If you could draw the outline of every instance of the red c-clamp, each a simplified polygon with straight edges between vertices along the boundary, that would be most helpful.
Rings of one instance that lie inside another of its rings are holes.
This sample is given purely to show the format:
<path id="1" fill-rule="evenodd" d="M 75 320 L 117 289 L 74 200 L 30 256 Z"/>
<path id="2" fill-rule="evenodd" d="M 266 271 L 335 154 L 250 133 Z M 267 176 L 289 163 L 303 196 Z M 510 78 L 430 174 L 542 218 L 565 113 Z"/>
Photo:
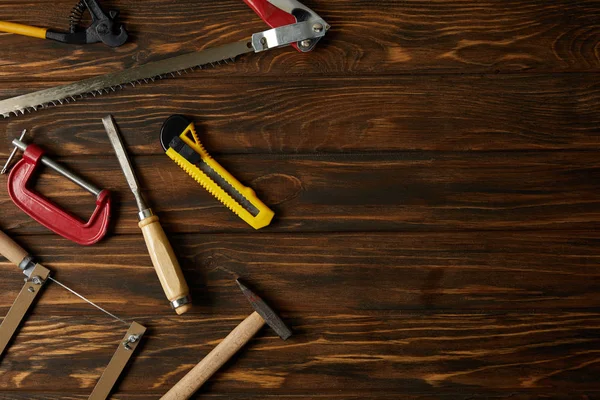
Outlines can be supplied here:
<path id="1" fill-rule="evenodd" d="M 98 189 L 66 169 L 43 154 L 43 150 L 34 144 L 26 145 L 16 138 L 12 144 L 24 152 L 23 158 L 14 166 L 10 173 L 8 181 L 8 191 L 11 198 L 16 205 L 35 220 L 49 229 L 60 235 L 81 245 L 91 245 L 101 240 L 107 231 L 110 213 L 110 198 L 109 191 Z M 96 207 L 90 219 L 86 222 L 59 207 L 46 198 L 28 188 L 30 179 L 36 170 L 42 164 L 46 165 L 96 196 Z"/>

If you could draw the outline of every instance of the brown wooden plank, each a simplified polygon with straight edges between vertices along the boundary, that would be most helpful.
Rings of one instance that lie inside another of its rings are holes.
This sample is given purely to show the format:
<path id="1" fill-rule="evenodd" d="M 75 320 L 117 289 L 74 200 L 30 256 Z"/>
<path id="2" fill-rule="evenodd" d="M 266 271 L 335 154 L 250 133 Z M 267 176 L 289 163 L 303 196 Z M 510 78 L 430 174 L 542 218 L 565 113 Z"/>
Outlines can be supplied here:
<path id="1" fill-rule="evenodd" d="M 473 2 L 455 1 L 432 2 L 425 0 L 400 1 L 342 0 L 305 0 L 306 4 L 314 9 L 333 26 L 332 30 L 313 54 L 303 55 L 289 49 L 264 53 L 219 73 L 226 75 L 266 74 L 273 75 L 340 74 L 379 74 L 422 72 L 599 71 L 600 59 L 595 46 L 600 37 L 597 21 L 600 16 L 600 7 L 595 0 L 536 2 L 522 0 Z M 241 40 L 268 27 L 240 0 L 210 1 L 181 0 L 176 2 L 116 0 L 106 3 L 121 10 L 123 19 L 132 34 L 132 41 L 123 47 L 111 49 L 101 45 L 71 46 L 4 34 L 0 36 L 0 47 L 6 61 L 0 70 L 0 80 L 52 80 L 91 76 L 161 58 L 169 54 L 193 51 L 209 45 Z M 0 10 L 0 19 L 51 27 L 58 29 L 67 27 L 67 19 L 74 0 L 53 1 L 51 6 L 42 0 L 34 1 L 3 1 Z"/>
<path id="2" fill-rule="evenodd" d="M 596 313 L 575 313 L 554 312 L 496 315 L 485 313 L 461 314 L 406 314 L 388 313 L 372 315 L 305 314 L 288 320 L 295 329 L 295 335 L 285 342 L 268 330 L 262 330 L 203 390 L 207 392 L 223 394 L 248 392 L 258 399 L 264 394 L 304 395 L 338 393 L 346 391 L 407 394 L 456 392 L 482 394 L 487 391 L 510 390 L 546 393 L 552 390 L 577 393 L 597 392 L 598 358 L 600 343 L 596 333 L 600 325 L 600 315 Z M 55 317 L 48 315 L 30 319 L 0 365 L 0 388 L 7 390 L 37 391 L 62 389 L 80 392 L 90 390 L 122 335 L 122 329 L 113 325 L 107 326 L 102 319 Z M 151 328 L 142 347 L 119 386 L 120 391 L 130 393 L 134 391 L 157 393 L 164 392 L 194 365 L 245 316 L 241 314 L 222 314 L 193 317 L 146 317 L 141 320 Z"/>
<path id="3" fill-rule="evenodd" d="M 408 153 L 369 155 L 301 155 L 289 156 L 243 155 L 218 157 L 219 161 L 242 182 L 254 188 L 258 194 L 276 213 L 275 221 L 264 231 L 323 232 L 339 231 L 486 230 L 596 228 L 600 219 L 600 210 L 598 206 L 598 158 L 595 152 L 560 152 Z M 160 216 L 167 232 L 248 232 L 251 228 L 210 195 L 165 155 L 136 157 L 135 162 L 139 177 L 149 203 Z M 139 233 L 135 204 L 114 156 L 100 158 L 70 158 L 66 164 L 101 187 L 112 190 L 115 198 L 114 223 L 111 233 Z M 65 179 L 54 174 L 44 173 L 38 183 L 38 190 L 64 207 L 88 219 L 94 205 L 94 198 Z M 5 205 L 2 217 L 3 228 L 12 234 L 50 233 L 11 203 L 6 192 L 1 192 L 0 202 Z"/>
<path id="4" fill-rule="evenodd" d="M 453 393 L 447 390 L 443 393 L 415 394 L 395 393 L 389 394 L 370 391 L 358 393 L 354 390 L 352 394 L 338 393 L 330 393 L 322 394 L 314 393 L 297 395 L 293 394 L 287 395 L 264 393 L 257 395 L 249 393 L 230 393 L 222 394 L 209 392 L 205 390 L 190 398 L 193 399 L 219 399 L 252 400 L 261 399 L 296 400 L 300 397 L 304 400 L 396 400 L 400 398 L 410 400 L 422 400 L 455 399 L 465 395 L 463 390 Z M 554 391 L 550 394 L 537 391 L 511 391 L 510 400 L 529 400 L 536 399 L 571 400 L 576 396 L 581 399 L 594 398 L 597 392 L 592 390 L 560 393 Z M 79 400 L 88 398 L 86 394 L 76 395 L 71 393 L 47 392 L 41 394 L 33 392 L 15 392 L 5 391 L 0 394 L 0 399 L 15 400 L 25 399 L 30 400 Z M 116 394 L 115 399 L 126 400 L 155 400 L 163 394 L 158 392 L 152 393 L 146 392 L 143 394 L 121 393 Z M 506 399 L 507 394 L 500 391 L 486 391 L 485 394 L 474 393 L 469 396 L 473 399 Z"/>
<path id="5" fill-rule="evenodd" d="M 298 395 L 293 394 L 287 395 L 264 393 L 257 395 L 249 393 L 230 393 L 222 394 L 205 391 L 190 398 L 194 399 L 218 399 L 253 400 L 260 399 L 297 400 L 300 396 L 304 400 L 362 400 L 366 399 L 373 400 L 396 400 L 400 398 L 410 400 L 423 400 L 454 399 L 464 397 L 464 391 L 427 394 L 423 393 L 419 394 L 391 393 L 393 394 L 380 393 L 371 391 L 358 393 L 354 390 L 352 394 L 338 393 L 328 393 L 324 394 L 314 393 Z M 573 392 L 561 393 L 554 392 L 550 394 L 537 391 L 523 391 L 517 392 L 513 391 L 509 394 L 511 400 L 551 399 L 556 400 L 570 400 L 577 396 L 582 399 L 593 398 L 597 392 L 592 390 L 587 390 L 574 394 Z M 0 394 L 0 399 L 15 400 L 25 399 L 30 400 L 83 400 L 88 398 L 86 394 L 76 395 L 71 393 L 47 392 L 41 394 L 33 392 L 15 392 L 5 391 Z M 160 397 L 163 393 L 151 393 L 145 392 L 144 394 L 118 393 L 114 398 L 122 400 L 154 400 Z M 475 393 L 471 394 L 470 398 L 477 399 L 506 399 L 507 394 L 500 391 L 494 392 L 486 390 L 485 394 Z"/>
<path id="6" fill-rule="evenodd" d="M 510 232 L 414 233 L 301 235 L 295 234 L 201 235 L 170 235 L 196 305 L 191 314 L 203 316 L 217 312 L 226 315 L 251 309 L 233 279 L 245 277 L 285 315 L 290 317 L 322 312 L 344 314 L 377 310 L 488 310 L 515 310 L 596 309 L 600 304 L 600 291 L 597 267 L 600 235 L 594 231 L 552 232 Z M 118 236 L 90 248 L 83 248 L 59 238 L 34 236 L 15 238 L 54 272 L 56 278 L 86 295 L 93 301 L 123 317 L 136 318 L 149 314 L 173 316 L 153 269 L 141 235 Z M 36 315 L 102 315 L 94 309 L 50 282 L 34 311 Z M 5 294 L 0 302 L 0 315 L 5 315 L 22 284 L 22 273 L 12 264 L 3 261 L 0 265 L 0 291 Z"/>
<path id="7" fill-rule="evenodd" d="M 158 143 L 159 130 L 166 118 L 175 113 L 186 114 L 195 119 L 205 144 L 212 153 L 290 153 L 424 150 L 448 151 L 479 150 L 599 149 L 597 129 L 600 123 L 599 80 L 588 74 L 551 75 L 469 76 L 320 79 L 284 80 L 262 79 L 209 79 L 199 72 L 187 78 L 179 78 L 126 89 L 115 93 L 0 121 L 0 154 L 8 154 L 10 141 L 25 128 L 29 129 L 38 144 L 56 155 L 92 155 L 105 154 L 112 151 L 100 120 L 108 113 L 114 113 L 132 151 L 138 154 L 156 154 L 162 151 Z M 31 91 L 21 84 L 11 83 L 0 88 L 0 99 Z"/>

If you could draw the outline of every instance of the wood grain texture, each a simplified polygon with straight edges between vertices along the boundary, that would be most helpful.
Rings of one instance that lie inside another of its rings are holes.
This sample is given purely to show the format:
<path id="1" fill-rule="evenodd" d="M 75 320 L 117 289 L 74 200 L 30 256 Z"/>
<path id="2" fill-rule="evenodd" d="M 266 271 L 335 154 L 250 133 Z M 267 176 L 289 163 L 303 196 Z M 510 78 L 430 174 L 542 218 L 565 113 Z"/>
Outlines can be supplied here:
<path id="1" fill-rule="evenodd" d="M 255 189 L 258 195 L 275 213 L 275 220 L 263 231 L 330 232 L 335 231 L 452 230 L 535 229 L 596 228 L 600 219 L 597 197 L 600 171 L 597 154 L 593 152 L 565 152 L 495 152 L 477 153 L 419 152 L 355 155 L 240 155 L 218 157 L 219 162 L 243 183 Z M 165 155 L 135 158 L 137 173 L 148 201 L 158 215 L 167 234 L 182 232 L 249 232 L 251 228 L 210 195 Z M 137 209 L 115 157 L 70 159 L 65 163 L 85 177 L 94 177 L 93 182 L 115 194 L 116 203 L 112 233 L 137 233 Z M 38 190 L 68 209 L 86 218 L 92 213 L 94 198 L 62 177 L 47 173 L 38 180 Z M 5 204 L 3 230 L 11 234 L 51 233 L 13 205 L 6 193 L 0 193 L 0 204 Z"/>
<path id="2" fill-rule="evenodd" d="M 10 140 L 26 128 L 48 153 L 100 187 L 112 190 L 116 207 L 108 238 L 94 247 L 80 247 L 46 231 L 17 209 L 0 189 L 0 228 L 33 254 L 62 281 L 119 316 L 148 325 L 148 334 L 112 398 L 128 400 L 158 399 L 252 310 L 233 281 L 238 276 L 248 279 L 294 329 L 295 335 L 286 343 L 265 329 L 194 397 L 241 400 L 550 399 L 591 399 L 600 396 L 598 383 L 600 346 L 599 229 L 600 26 L 598 1 L 306 0 L 333 28 L 312 54 L 300 54 L 288 48 L 242 57 L 236 63 L 92 99 L 0 121 L 0 158 L 8 156 Z M 0 100 L 17 95 L 244 38 L 267 27 L 242 1 L 101 0 L 105 8 L 119 8 L 133 40 L 116 50 L 101 45 L 71 46 L 0 33 Z M 0 400 L 86 399 L 126 328 L 51 283 L 0 365 Z M 233 215 L 162 154 L 157 138 L 162 122 L 174 112 L 194 117 L 206 148 L 243 183 L 251 187 L 277 213 L 272 225 L 257 233 Z M 196 308 L 179 318 L 168 307 L 137 225 L 135 205 L 99 120 L 113 112 L 132 154 L 146 197 L 161 219 L 187 278 Z M 0 19 L 61 29 L 75 0 L 0 1 Z M 43 170 L 35 188 L 83 218 L 91 214 L 93 198 L 62 178 Z M 0 316 L 4 316 L 22 284 L 22 275 L 14 265 L 0 261 Z"/>
<path id="3" fill-rule="evenodd" d="M 158 139 L 161 125 L 172 113 L 186 114 L 194 119 L 204 144 L 211 153 L 287 153 L 395 151 L 458 151 L 592 149 L 600 148 L 598 129 L 600 118 L 598 103 L 600 96 L 600 80 L 589 74 L 550 75 L 468 76 L 434 76 L 330 79 L 324 78 L 292 78 L 223 79 L 208 77 L 202 70 L 186 76 L 136 87 L 58 107 L 0 121 L 0 139 L 7 144 L 26 127 L 39 145 L 56 155 L 104 155 L 113 153 L 100 120 L 109 112 L 114 114 L 130 150 L 135 154 L 157 154 L 162 151 Z M 31 91 L 31 87 L 12 82 L 0 87 L 0 99 Z M 9 146 L 0 146 L 0 154 L 8 154 Z"/>
<path id="4" fill-rule="evenodd" d="M 600 303 L 598 259 L 600 235 L 593 231 L 510 231 L 506 232 L 434 232 L 364 234 L 198 234 L 172 235 L 171 240 L 177 253 L 195 304 L 189 314 L 199 316 L 215 313 L 234 314 L 252 310 L 234 282 L 239 277 L 252 280 L 258 292 L 286 316 L 300 316 L 321 310 L 328 313 L 345 314 L 373 311 L 443 311 L 462 310 L 503 312 L 516 309 L 524 312 L 595 309 Z M 27 236 L 18 238 L 60 281 L 81 291 L 93 301 L 123 317 L 132 318 L 150 314 L 172 316 L 139 232 L 135 235 L 113 237 L 82 252 L 81 247 L 56 237 Z M 93 315 L 98 312 L 51 283 L 34 311 L 40 315 L 77 315 L 81 313 Z M 21 286 L 22 274 L 13 264 L 0 263 L 0 291 L 5 294 L 0 302 L 0 315 L 4 315 Z"/>
<path id="5" fill-rule="evenodd" d="M 560 0 L 549 2 L 520 0 L 475 2 L 459 0 L 433 2 L 425 0 L 398 1 L 344 0 L 322 1 L 310 0 L 305 2 L 332 25 L 332 29 L 311 57 L 287 49 L 255 55 L 251 61 L 217 73 L 230 75 L 385 74 L 412 72 L 485 72 L 490 73 L 518 71 L 554 72 L 559 71 L 598 71 L 600 60 L 597 45 L 600 35 L 597 22 L 600 15 L 596 2 Z M 85 77 L 116 70 L 161 58 L 168 54 L 190 52 L 206 47 L 243 39 L 268 28 L 243 2 L 234 0 L 208 1 L 181 0 L 176 2 L 117 0 L 107 2 L 121 10 L 123 19 L 132 35 L 133 41 L 118 49 L 109 49 L 101 45 L 71 48 L 65 45 L 0 34 L 0 45 L 7 60 L 0 72 L 0 80 L 22 80 L 23 70 L 37 80 L 70 79 L 74 76 Z M 75 1 L 60 0 L 52 3 L 3 1 L 0 10 L 0 19 L 56 28 L 66 28 L 68 14 Z M 25 46 L 31 51 L 22 52 Z"/>
<path id="6" fill-rule="evenodd" d="M 477 391 L 480 395 L 498 390 L 535 393 L 574 388 L 573 394 L 598 393 L 594 377 L 599 373 L 597 331 L 600 326 L 600 316 L 595 313 L 566 313 L 534 314 L 415 314 L 333 315 L 305 313 L 301 318 L 287 318 L 297 333 L 285 342 L 268 330 L 262 331 L 198 393 L 239 394 L 249 391 L 259 397 L 284 393 L 310 398 L 316 392 L 325 398 L 343 391 L 367 394 L 371 391 L 384 395 L 391 392 L 420 395 L 424 393 L 455 394 L 461 390 Z M 21 391 L 52 392 L 58 386 L 73 393 L 88 392 L 122 335 L 122 329 L 90 317 L 81 318 L 82 325 L 72 326 L 72 317 L 33 317 L 26 325 L 3 361 L 0 387 Z M 245 315 L 217 315 L 182 320 L 178 317 L 144 317 L 141 321 L 150 328 L 142 348 L 118 388 L 123 392 L 140 392 L 155 398 L 162 394 L 220 341 Z M 44 344 L 44 352 L 38 352 L 40 339 Z M 576 390 L 572 385 L 573 378 L 579 381 Z"/>

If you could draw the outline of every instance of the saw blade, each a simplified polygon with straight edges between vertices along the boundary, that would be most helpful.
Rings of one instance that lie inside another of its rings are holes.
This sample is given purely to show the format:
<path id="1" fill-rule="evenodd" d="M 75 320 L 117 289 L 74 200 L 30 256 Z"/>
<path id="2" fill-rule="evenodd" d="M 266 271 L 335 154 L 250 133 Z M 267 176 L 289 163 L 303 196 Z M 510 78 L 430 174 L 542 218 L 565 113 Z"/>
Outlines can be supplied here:
<path id="1" fill-rule="evenodd" d="M 209 66 L 227 64 L 238 56 L 247 53 L 254 52 L 251 39 L 228 44 L 178 56 L 168 58 L 118 72 L 87 79 L 73 83 L 27 94 L 0 101 L 0 114 L 5 118 L 21 115 L 32 111 L 62 104 L 74 102 L 89 96 L 96 96 L 122 89 L 127 85 L 137 86 L 136 85 L 170 77 L 175 77 L 179 75 Z"/>

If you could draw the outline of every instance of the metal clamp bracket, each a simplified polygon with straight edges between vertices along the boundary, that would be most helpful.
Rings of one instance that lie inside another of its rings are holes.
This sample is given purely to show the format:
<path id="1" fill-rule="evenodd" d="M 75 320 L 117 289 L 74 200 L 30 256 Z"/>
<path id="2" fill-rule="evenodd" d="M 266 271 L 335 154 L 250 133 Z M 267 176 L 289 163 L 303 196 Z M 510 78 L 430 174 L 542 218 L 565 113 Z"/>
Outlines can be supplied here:
<path id="1" fill-rule="evenodd" d="M 252 45 L 256 53 L 275 48 L 297 43 L 299 47 L 302 51 L 310 51 L 321 37 L 323 37 L 329 28 L 329 25 L 323 20 L 320 19 L 315 21 L 311 20 L 283 26 L 254 34 L 252 36 Z"/>

